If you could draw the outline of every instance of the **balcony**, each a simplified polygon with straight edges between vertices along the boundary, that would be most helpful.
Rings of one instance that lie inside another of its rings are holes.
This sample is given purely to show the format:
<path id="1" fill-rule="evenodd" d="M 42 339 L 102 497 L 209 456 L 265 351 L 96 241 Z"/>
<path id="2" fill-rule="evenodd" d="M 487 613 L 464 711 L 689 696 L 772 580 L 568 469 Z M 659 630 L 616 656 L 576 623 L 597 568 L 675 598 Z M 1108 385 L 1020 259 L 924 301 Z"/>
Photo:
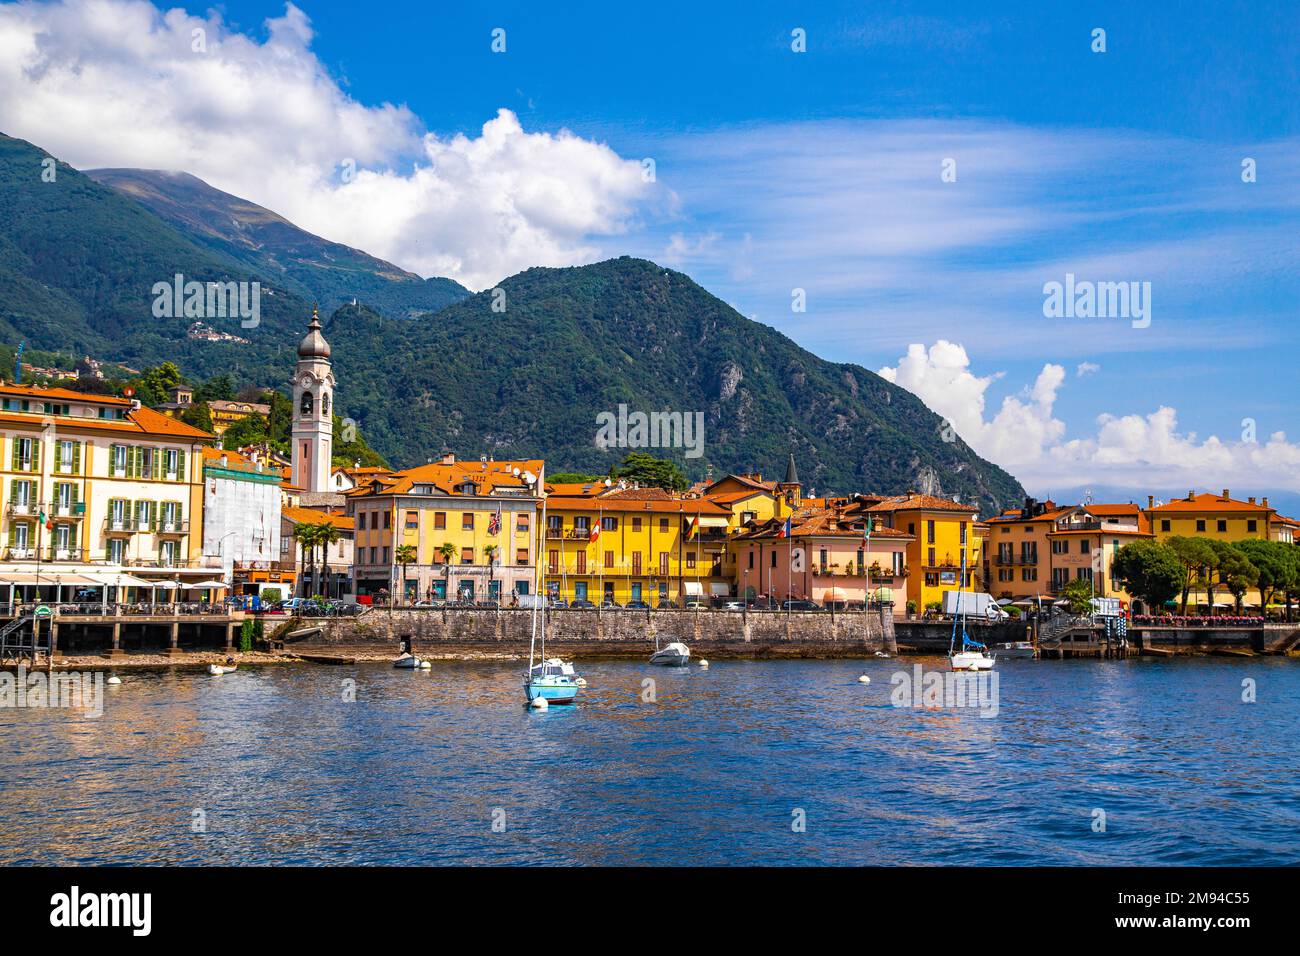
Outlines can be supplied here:
<path id="1" fill-rule="evenodd" d="M 188 519 L 178 520 L 168 520 L 162 519 L 157 522 L 155 529 L 155 533 L 161 535 L 185 535 L 189 533 L 189 523 Z"/>
<path id="2" fill-rule="evenodd" d="M 117 519 L 111 517 L 104 519 L 103 528 L 104 534 L 116 534 L 125 535 L 134 534 L 141 530 L 148 530 L 147 528 L 141 529 L 137 527 L 137 522 L 133 519 Z"/>
<path id="3" fill-rule="evenodd" d="M 37 552 L 35 548 L 14 547 L 5 550 L 5 560 L 36 560 L 37 556 Z"/>
<path id="4" fill-rule="evenodd" d="M 86 560 L 86 550 L 79 548 L 62 548 L 51 546 L 44 551 L 44 559 L 53 562 L 81 562 Z"/>
<path id="5" fill-rule="evenodd" d="M 54 505 L 47 517 L 56 520 L 80 520 L 84 519 L 86 511 L 86 507 L 84 502 L 79 502 L 71 505 Z"/>
<path id="6" fill-rule="evenodd" d="M 6 514 L 10 517 L 35 517 L 39 512 L 39 506 L 34 503 L 29 503 L 23 504 L 11 502 L 6 509 Z"/>

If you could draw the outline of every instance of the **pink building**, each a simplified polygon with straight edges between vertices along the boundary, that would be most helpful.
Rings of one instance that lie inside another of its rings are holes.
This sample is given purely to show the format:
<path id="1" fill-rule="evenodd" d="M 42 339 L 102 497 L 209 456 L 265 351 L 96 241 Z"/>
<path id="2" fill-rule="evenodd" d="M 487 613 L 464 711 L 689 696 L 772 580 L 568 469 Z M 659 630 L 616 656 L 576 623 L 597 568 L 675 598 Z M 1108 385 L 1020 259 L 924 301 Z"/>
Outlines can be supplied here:
<path id="1" fill-rule="evenodd" d="M 820 604 L 835 602 L 860 605 L 869 593 L 872 600 L 897 600 L 903 602 L 906 571 L 905 552 L 914 535 L 877 524 L 866 538 L 867 517 L 855 502 L 833 501 L 828 508 L 799 508 L 789 519 L 789 535 L 785 519 L 772 519 L 734 536 L 729 545 L 736 555 L 737 593 L 742 597 L 773 600 L 804 599 Z"/>

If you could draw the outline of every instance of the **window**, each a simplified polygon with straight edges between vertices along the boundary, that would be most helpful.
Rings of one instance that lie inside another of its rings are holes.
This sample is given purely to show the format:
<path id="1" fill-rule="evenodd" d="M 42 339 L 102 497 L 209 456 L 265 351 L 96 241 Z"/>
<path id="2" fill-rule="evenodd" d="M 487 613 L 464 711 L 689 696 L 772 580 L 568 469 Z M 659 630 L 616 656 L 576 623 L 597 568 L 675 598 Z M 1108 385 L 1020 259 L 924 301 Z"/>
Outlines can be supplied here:
<path id="1" fill-rule="evenodd" d="M 963 521 L 960 524 L 960 531 L 959 536 L 961 545 L 966 545 L 967 541 L 967 523 Z"/>
<path id="2" fill-rule="evenodd" d="M 1196 519 L 1196 531 L 1201 533 L 1205 532 L 1206 528 L 1206 523 L 1204 519 Z"/>
<path id="3" fill-rule="evenodd" d="M 308 391 L 304 391 L 301 398 L 300 407 L 300 413 L 304 418 L 313 414 L 314 406 L 314 400 L 312 394 Z"/>
<path id="4" fill-rule="evenodd" d="M 642 518 L 638 516 L 632 518 L 632 532 L 640 532 L 642 529 Z"/>
<path id="5" fill-rule="evenodd" d="M 926 587 L 937 587 L 939 582 L 939 577 L 937 572 L 926 572 L 924 576 L 924 583 Z"/>
<path id="6" fill-rule="evenodd" d="M 640 575 L 642 572 L 642 554 L 639 550 L 632 553 L 632 571 L 633 575 Z"/>
<path id="7" fill-rule="evenodd" d="M 820 567 L 823 572 L 826 570 L 828 559 L 828 552 L 825 548 L 819 550 L 819 563 Z"/>
<path id="8" fill-rule="evenodd" d="M 526 566 L 529 562 L 529 552 L 528 548 L 524 547 L 516 549 L 516 564 L 520 566 Z"/>
<path id="9" fill-rule="evenodd" d="M 392 512 L 388 511 L 383 511 L 383 529 L 390 529 L 392 522 Z"/>
<path id="10" fill-rule="evenodd" d="M 414 529 L 418 529 L 419 525 L 419 512 L 408 510 L 405 515 L 405 528 L 409 530 Z"/>
<path id="11" fill-rule="evenodd" d="M 34 483 L 26 480 L 13 480 L 11 484 L 10 505 L 14 513 L 23 514 L 29 513 L 33 494 Z"/>
<path id="12" fill-rule="evenodd" d="M 1218 519 L 1216 523 L 1216 529 L 1219 533 L 1223 533 L 1227 531 L 1227 521 L 1222 519 Z"/>
<path id="13" fill-rule="evenodd" d="M 934 548 L 927 548 L 927 566 L 932 567 L 936 566 L 936 552 Z"/>
<path id="14" fill-rule="evenodd" d="M 558 560 L 559 552 L 556 550 L 550 550 L 548 553 L 548 572 L 553 574 L 558 572 L 558 568 L 559 564 Z"/>
<path id="15" fill-rule="evenodd" d="M 516 520 L 516 528 L 517 532 L 525 533 L 529 532 L 530 522 L 529 516 L 525 513 L 518 513 Z"/>
<path id="16" fill-rule="evenodd" d="M 754 553 L 752 550 L 748 552 L 748 567 L 752 569 L 754 566 Z"/>
<path id="17" fill-rule="evenodd" d="M 56 446 L 56 471 L 67 474 L 74 474 L 74 459 L 77 443 L 70 440 L 60 440 Z"/>
<path id="18" fill-rule="evenodd" d="M 1080 552 L 1083 554 L 1091 554 L 1090 542 L 1088 539 L 1084 538 L 1079 541 L 1080 547 Z"/>
<path id="19" fill-rule="evenodd" d="M 587 555 L 585 551 L 577 551 L 575 559 L 575 573 L 579 574 L 583 574 L 587 573 L 586 562 Z"/>
<path id="20" fill-rule="evenodd" d="M 18 437 L 14 439 L 12 468 L 16 471 L 32 471 L 39 467 L 38 446 L 31 438 Z"/>
<path id="21" fill-rule="evenodd" d="M 176 565 L 177 559 L 177 541 L 168 539 L 162 542 L 159 547 L 159 553 L 160 563 L 165 567 L 172 567 Z"/>
<path id="22" fill-rule="evenodd" d="M 115 564 L 122 564 L 125 558 L 125 539 L 119 538 L 110 538 L 108 541 L 108 562 Z"/>
<path id="23" fill-rule="evenodd" d="M 563 520 L 562 516 L 556 515 L 549 515 L 547 518 L 547 532 L 549 537 L 558 537 L 562 535 L 563 525 Z"/>
<path id="24" fill-rule="evenodd" d="M 606 550 L 604 553 L 604 567 L 608 569 L 614 568 L 614 551 L 610 550 Z"/>
<path id="25" fill-rule="evenodd" d="M 180 456 L 178 450 L 174 449 L 167 449 L 164 453 L 164 469 L 166 480 L 177 480 L 180 476 L 179 472 L 180 464 Z"/>
<path id="26" fill-rule="evenodd" d="M 616 531 L 618 526 L 618 519 L 615 517 L 601 517 L 601 527 L 603 531 Z"/>
<path id="27" fill-rule="evenodd" d="M 665 518 L 659 518 L 659 531 L 662 533 L 667 533 L 669 529 L 669 519 Z"/>
<path id="28" fill-rule="evenodd" d="M 686 555 L 686 567 L 689 569 L 696 569 L 696 554 L 692 552 Z M 609 553 L 612 558 L 612 552 Z"/>
<path id="29" fill-rule="evenodd" d="M 935 544 L 935 520 L 927 520 L 926 524 L 927 526 L 927 544 Z"/>
<path id="30" fill-rule="evenodd" d="M 435 530 L 445 530 L 446 526 L 446 512 L 435 512 L 433 518 L 433 526 Z"/>
<path id="31" fill-rule="evenodd" d="M 1251 519 L 1247 521 L 1247 532 L 1253 533 L 1257 531 L 1257 523 L 1255 519 Z"/>
<path id="32" fill-rule="evenodd" d="M 667 575 L 669 572 L 669 554 L 666 552 L 660 552 L 659 557 L 659 575 Z"/>
<path id="33" fill-rule="evenodd" d="M 908 526 L 908 534 L 915 535 L 915 522 L 909 522 L 907 528 Z"/>
<path id="34" fill-rule="evenodd" d="M 463 547 L 461 550 L 461 565 L 472 565 L 474 562 L 474 549 L 471 547 Z"/>
<path id="35" fill-rule="evenodd" d="M 1161 531 L 1165 532 L 1169 532 L 1171 529 L 1170 521 L 1167 519 L 1161 521 Z"/>
<path id="36" fill-rule="evenodd" d="M 462 514 L 462 530 L 474 530 L 475 524 L 475 516 L 473 512 L 466 512 Z"/>
<path id="37" fill-rule="evenodd" d="M 382 551 L 382 564 L 390 564 L 390 546 L 383 546 Z"/>
<path id="38" fill-rule="evenodd" d="M 774 549 L 770 554 L 770 568 L 777 568 L 777 553 Z"/>

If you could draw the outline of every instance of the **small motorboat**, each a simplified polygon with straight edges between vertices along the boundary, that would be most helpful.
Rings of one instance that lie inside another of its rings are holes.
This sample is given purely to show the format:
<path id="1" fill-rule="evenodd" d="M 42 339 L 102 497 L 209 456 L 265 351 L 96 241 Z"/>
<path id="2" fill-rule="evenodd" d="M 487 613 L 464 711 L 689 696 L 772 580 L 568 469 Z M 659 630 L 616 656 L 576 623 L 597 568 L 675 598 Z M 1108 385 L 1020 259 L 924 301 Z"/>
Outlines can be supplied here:
<path id="1" fill-rule="evenodd" d="M 1033 659 L 1035 655 L 1035 648 L 1032 642 L 1026 641 L 999 644 L 994 646 L 997 656 L 1004 659 Z"/>
<path id="2" fill-rule="evenodd" d="M 208 673 L 213 676 L 221 676 L 225 674 L 234 673 L 237 669 L 238 663 L 229 662 L 224 665 L 212 664 L 208 666 Z"/>
<path id="3" fill-rule="evenodd" d="M 527 702 L 531 703 L 540 698 L 550 703 L 559 704 L 567 704 L 575 702 L 579 689 L 579 678 L 574 671 L 572 664 L 556 659 L 547 659 L 531 667 L 524 683 Z"/>
<path id="4" fill-rule="evenodd" d="M 393 666 L 398 669 L 419 669 L 423 662 L 417 657 L 408 653 L 404 653 L 394 661 Z"/>
<path id="5" fill-rule="evenodd" d="M 650 658 L 650 663 L 668 666 L 688 666 L 690 658 L 690 650 L 683 642 L 672 642 L 660 648 L 658 639 L 656 636 L 656 649 Z"/>

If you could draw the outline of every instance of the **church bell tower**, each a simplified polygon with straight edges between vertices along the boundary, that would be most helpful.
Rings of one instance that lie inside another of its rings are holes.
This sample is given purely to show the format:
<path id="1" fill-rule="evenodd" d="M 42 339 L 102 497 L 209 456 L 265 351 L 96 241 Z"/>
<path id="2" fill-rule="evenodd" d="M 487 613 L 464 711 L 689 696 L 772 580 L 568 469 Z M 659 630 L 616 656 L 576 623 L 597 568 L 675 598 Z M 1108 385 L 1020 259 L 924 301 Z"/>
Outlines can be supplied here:
<path id="1" fill-rule="evenodd" d="M 330 358 L 331 348 L 322 335 L 317 310 L 313 308 L 313 316 L 306 335 L 300 343 L 293 385 L 292 454 L 292 482 L 307 492 L 329 492 L 332 461 L 332 422 L 334 379 Z"/>

